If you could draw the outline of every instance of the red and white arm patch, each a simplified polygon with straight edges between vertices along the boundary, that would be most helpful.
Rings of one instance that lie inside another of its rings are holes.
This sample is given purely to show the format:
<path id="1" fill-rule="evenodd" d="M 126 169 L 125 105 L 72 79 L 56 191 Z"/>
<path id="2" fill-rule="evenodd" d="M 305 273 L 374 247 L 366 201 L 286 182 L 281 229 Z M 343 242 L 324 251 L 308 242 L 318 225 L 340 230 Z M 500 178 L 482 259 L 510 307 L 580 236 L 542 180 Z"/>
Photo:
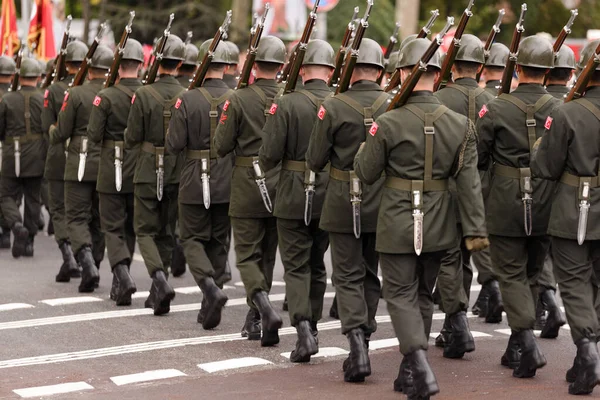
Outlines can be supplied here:
<path id="1" fill-rule="evenodd" d="M 49 91 L 47 88 L 44 93 L 44 99 L 47 99 L 49 95 Z"/>
<path id="2" fill-rule="evenodd" d="M 479 112 L 478 116 L 480 117 L 478 118 L 483 118 L 488 112 L 489 110 L 485 104 L 484 104 L 480 111 Z"/>
<path id="3" fill-rule="evenodd" d="M 320 120 L 323 120 L 327 112 L 327 111 L 322 105 L 319 110 L 317 115 Z"/>
<path id="4" fill-rule="evenodd" d="M 182 103 L 182 99 L 180 98 L 179 97 L 175 104 L 175 109 L 179 109 Z"/>
<path id="5" fill-rule="evenodd" d="M 48 108 L 49 106 L 49 99 L 48 101 L 49 94 L 49 90 L 46 89 L 44 93 L 44 99 L 43 106 L 44 108 Z"/>
<path id="6" fill-rule="evenodd" d="M 230 101 L 228 100 L 226 100 L 223 106 L 223 111 L 227 111 L 228 107 L 229 109 Z"/>
<path id="7" fill-rule="evenodd" d="M 66 92 L 64 97 L 61 109 L 61 111 L 64 111 L 66 109 L 67 103 L 69 96 L 69 92 Z"/>
<path id="8" fill-rule="evenodd" d="M 219 123 L 220 121 L 220 124 L 224 125 L 227 119 L 227 115 L 224 113 L 222 113 L 221 117 Z"/>
<path id="9" fill-rule="evenodd" d="M 276 113 L 278 106 L 276 103 L 273 103 L 270 108 L 269 110 L 269 114 L 274 115 Z"/>
<path id="10" fill-rule="evenodd" d="M 94 98 L 93 105 L 97 107 L 101 104 L 102 98 L 99 96 L 97 96 Z"/>
<path id="11" fill-rule="evenodd" d="M 369 131 L 369 134 L 374 137 L 376 134 L 378 130 L 378 124 L 374 122 Z"/>
<path id="12" fill-rule="evenodd" d="M 132 106 L 134 104 L 136 97 L 135 93 L 132 97 L 131 102 Z"/>
<path id="13" fill-rule="evenodd" d="M 553 122 L 553 118 L 549 116 L 548 116 L 546 121 L 545 124 L 545 129 L 548 130 L 551 128 Z"/>

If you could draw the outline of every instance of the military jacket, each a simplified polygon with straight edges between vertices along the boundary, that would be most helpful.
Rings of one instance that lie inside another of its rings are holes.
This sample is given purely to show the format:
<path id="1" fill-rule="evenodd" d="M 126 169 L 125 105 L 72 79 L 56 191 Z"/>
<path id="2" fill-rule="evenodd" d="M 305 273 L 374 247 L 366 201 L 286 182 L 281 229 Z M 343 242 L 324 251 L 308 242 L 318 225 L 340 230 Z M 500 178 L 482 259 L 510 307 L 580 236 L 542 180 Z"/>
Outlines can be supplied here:
<path id="1" fill-rule="evenodd" d="M 456 197 L 463 223 L 463 236 L 486 237 L 484 208 L 477 166 L 476 138 L 473 123 L 464 116 L 447 109 L 433 124 L 434 131 L 432 153 L 432 180 L 447 180 L 454 176 L 458 190 Z M 379 180 L 382 172 L 388 177 L 424 181 L 426 145 L 423 120 L 405 106 L 384 114 L 376 119 L 376 124 L 367 137 L 365 146 L 356 158 L 354 166 L 357 174 L 364 183 L 371 184 Z M 414 254 L 414 245 L 412 191 L 389 187 L 387 183 L 384 187 L 377 222 L 377 251 L 398 254 Z M 424 217 L 423 242 L 423 252 L 431 252 L 449 249 L 456 245 L 457 229 L 452 198 L 448 190 L 430 191 L 425 190 L 422 200 Z M 427 91 L 414 92 L 406 104 L 416 107 L 425 113 L 435 113 L 442 105 L 439 100 Z"/>
<path id="2" fill-rule="evenodd" d="M 305 161 L 305 156 L 308 146 L 312 129 L 316 122 L 318 108 L 324 99 L 331 96 L 331 91 L 324 80 L 310 80 L 303 88 L 317 99 L 317 104 L 301 91 L 296 91 L 277 99 L 272 106 L 263 131 L 263 144 L 259 153 L 261 163 L 266 170 L 274 168 L 282 161 Z M 283 166 L 280 176 L 277 190 L 278 196 L 274 211 L 276 217 L 288 219 L 303 219 L 305 203 L 305 172 L 290 170 Z M 325 190 L 329 177 L 328 171 L 316 174 L 315 193 L 313 198 L 312 219 L 319 219 L 325 195 Z"/>
<path id="3" fill-rule="evenodd" d="M 514 104 L 499 97 L 489 102 L 480 112 L 476 127 L 479 136 L 478 155 L 479 153 L 479 170 L 486 170 L 490 162 L 494 162 L 493 171 L 498 165 L 514 168 L 530 168 L 530 145 L 526 114 Z M 490 191 L 486 200 L 487 226 L 489 234 L 513 237 L 525 237 L 523 196 L 519 179 L 509 177 L 493 172 Z M 546 234 L 550 212 L 552 193 L 554 189 L 554 183 L 546 180 L 532 179 L 533 189 L 532 224 L 532 236 Z M 547 93 L 541 84 L 521 84 L 510 94 L 527 104 L 534 104 Z M 535 137 L 539 138 L 543 134 L 547 116 L 562 102 L 552 97 L 535 115 Z"/>
<path id="4" fill-rule="evenodd" d="M 559 85 L 548 85 L 545 90 L 556 98 L 562 101 L 563 101 L 570 90 L 567 86 L 558 84 Z"/>
<path id="5" fill-rule="evenodd" d="M 128 149 L 125 152 L 121 144 L 122 158 L 122 187 L 120 192 L 116 191 L 115 180 L 115 145 L 109 146 L 107 141 L 124 142 L 124 132 L 127 126 L 127 122 L 133 94 L 142 84 L 139 79 L 127 78 L 120 80 L 117 85 L 101 90 L 94 100 L 87 130 L 89 141 L 101 147 L 97 184 L 97 192 L 110 194 L 123 193 L 133 193 L 133 176 L 139 149 Z"/>
<path id="6" fill-rule="evenodd" d="M 8 92 L 11 85 L 10 83 L 0 83 L 0 96 L 4 95 L 7 91 Z"/>
<path id="7" fill-rule="evenodd" d="M 44 99 L 42 115 L 42 129 L 44 134 L 49 142 L 49 131 L 51 126 L 56 124 L 58 119 L 58 115 L 61 109 L 69 84 L 73 79 L 75 75 L 69 75 L 62 80 L 54 83 L 49 86 L 44 93 Z M 44 178 L 51 180 L 64 180 L 66 162 L 65 149 L 65 142 L 60 142 L 55 144 L 49 143 L 47 155 L 45 169 Z"/>
<path id="8" fill-rule="evenodd" d="M 159 80 L 149 86 L 143 86 L 135 92 L 128 118 L 127 127 L 125 134 L 125 143 L 126 149 L 132 149 L 142 145 L 147 142 L 157 147 L 164 147 L 166 134 L 164 124 L 165 103 L 157 100 L 151 93 L 151 87 L 166 101 L 175 100 L 184 90 L 175 77 L 168 75 L 161 75 Z M 149 195 L 156 195 L 156 152 L 149 153 L 140 148 L 134 174 L 134 184 L 148 184 Z M 164 152 L 164 184 L 178 184 L 183 162 L 183 155 L 175 155 Z M 170 110 L 174 110 L 174 101 L 170 101 L 173 105 Z"/>
<path id="9" fill-rule="evenodd" d="M 214 145 L 219 157 L 224 157 L 233 152 L 236 157 L 257 157 L 263 140 L 263 127 L 273 100 L 280 89 L 274 80 L 259 79 L 252 85 L 240 90 L 236 90 L 225 104 L 215 136 Z M 229 213 L 231 217 L 246 218 L 264 218 L 272 216 L 265 207 L 257 185 L 255 181 L 255 173 L 251 167 L 239 166 L 234 166 L 231 185 L 231 197 Z M 279 168 L 275 168 L 265 173 L 267 187 L 272 202 L 276 205 L 275 198 Z"/>
<path id="10" fill-rule="evenodd" d="M 177 80 L 183 88 L 187 89 L 189 86 L 193 77 L 194 76 L 183 75 L 181 75 L 176 77 Z"/>
<path id="11" fill-rule="evenodd" d="M 213 122 L 210 117 L 211 105 L 198 88 L 193 90 L 185 92 L 176 103 L 176 109 L 170 122 L 169 131 L 166 144 L 168 152 L 176 155 L 186 151 L 209 150 L 211 146 L 211 125 L 217 125 L 225 100 L 219 105 Z M 233 155 L 229 154 L 223 158 L 217 158 L 214 150 L 210 162 L 210 190 L 211 204 L 224 204 L 230 202 L 231 178 L 233 166 Z M 202 173 L 201 159 L 186 156 L 185 162 L 181 174 L 179 188 L 179 202 L 186 204 L 203 204 Z M 217 99 L 231 91 L 222 79 L 206 79 L 202 86 L 213 98 Z"/>
<path id="12" fill-rule="evenodd" d="M 558 181 L 553 198 L 548 231 L 550 235 L 567 239 L 576 239 L 579 215 L 580 193 L 579 188 L 563 183 L 561 177 L 565 172 L 579 177 L 597 177 L 600 173 L 600 121 L 593 113 L 583 106 L 581 100 L 574 100 L 561 106 L 551 113 L 546 125 L 550 129 L 546 130 L 533 157 L 531 168 L 534 175 L 546 179 Z M 590 190 L 590 207 L 588 216 L 586 240 L 600 240 L 600 187 L 595 187 Z M 583 98 L 600 108 L 600 87 L 592 87 L 587 90 Z"/>
<path id="13" fill-rule="evenodd" d="M 326 99 L 318 113 L 317 123 L 314 127 L 306 155 L 307 165 L 315 172 L 321 171 L 330 161 L 332 168 L 344 171 L 353 170 L 353 161 L 361 143 L 365 141 L 368 128 L 365 124 L 364 117 L 337 97 Z M 352 206 L 350 200 L 350 182 L 330 178 L 327 188 L 320 223 L 321 229 L 331 232 L 344 233 L 353 233 L 353 228 Z M 367 233 L 376 232 L 377 216 L 384 179 L 383 178 L 362 186 L 361 221 L 361 231 Z M 371 107 L 383 92 L 382 88 L 373 81 L 359 81 L 354 83 L 350 89 L 344 93 L 364 107 Z M 386 111 L 388 104 L 387 100 L 383 105 L 373 112 L 374 119 Z"/>
<path id="14" fill-rule="evenodd" d="M 2 175 L 9 177 L 16 177 L 15 171 L 14 138 L 19 136 L 20 154 L 20 177 L 43 177 L 46 156 L 47 142 L 42 136 L 41 115 L 43 104 L 43 94 L 35 87 L 25 86 L 15 92 L 5 92 L 0 103 L 0 141 L 2 141 Z M 29 133 L 27 131 L 25 95 L 29 96 Z"/>
<path id="15" fill-rule="evenodd" d="M 223 78 L 223 80 L 227 85 L 229 88 L 234 89 L 236 88 L 238 84 L 238 80 L 234 75 L 226 74 L 225 74 Z"/>
<path id="16" fill-rule="evenodd" d="M 486 82 L 485 88 L 486 92 L 490 93 L 493 97 L 497 97 L 499 89 L 501 82 L 500 80 L 491 80 Z"/>

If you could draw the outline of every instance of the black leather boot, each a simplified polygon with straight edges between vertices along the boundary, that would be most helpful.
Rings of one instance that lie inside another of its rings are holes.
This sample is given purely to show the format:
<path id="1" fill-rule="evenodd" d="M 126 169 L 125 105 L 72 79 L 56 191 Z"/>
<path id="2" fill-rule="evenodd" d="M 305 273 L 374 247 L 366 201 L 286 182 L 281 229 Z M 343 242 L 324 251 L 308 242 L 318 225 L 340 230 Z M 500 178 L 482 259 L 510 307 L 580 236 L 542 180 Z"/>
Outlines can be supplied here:
<path id="1" fill-rule="evenodd" d="M 518 367 L 513 370 L 513 377 L 526 378 L 534 377 L 537 369 L 541 368 L 546 365 L 546 359 L 537 344 L 532 329 L 519 331 L 516 335 L 521 349 L 521 359 Z"/>
<path id="2" fill-rule="evenodd" d="M 27 240 L 27 245 L 26 243 L 25 249 L 23 255 L 25 257 L 33 257 L 34 255 L 34 236 L 32 236 L 30 235 Z"/>
<path id="3" fill-rule="evenodd" d="M 310 362 L 311 356 L 318 352 L 318 347 L 315 338 L 312 333 L 310 323 L 308 320 L 303 320 L 298 323 L 296 327 L 298 338 L 296 342 L 295 350 L 293 350 L 290 356 L 290 361 L 294 363 L 305 363 Z"/>
<path id="4" fill-rule="evenodd" d="M 509 339 L 507 347 L 505 352 L 501 358 L 501 365 L 513 369 L 517 368 L 520 362 L 521 356 L 521 351 L 519 343 L 517 337 L 516 332 L 513 331 Z"/>
<path id="5" fill-rule="evenodd" d="M 39 217 L 37 222 L 38 228 L 39 231 L 43 231 L 45 226 L 45 219 L 42 210 L 40 209 Z"/>
<path id="6" fill-rule="evenodd" d="M 155 282 L 153 282 L 150 289 L 149 294 L 146 300 L 145 299 L 144 307 L 147 308 L 154 308 L 155 301 L 156 295 L 156 287 L 154 283 Z"/>
<path id="7" fill-rule="evenodd" d="M 569 369 L 567 370 L 565 378 L 567 382 L 571 383 L 575 382 L 579 369 L 580 365 L 579 364 L 579 358 L 577 357 L 576 356 L 573 362 L 573 366 Z"/>
<path id="8" fill-rule="evenodd" d="M 488 311 L 489 296 L 488 285 L 484 284 L 481 289 L 477 299 L 472 309 L 472 313 L 480 318 L 486 318 Z"/>
<path id="9" fill-rule="evenodd" d="M 412 380 L 412 385 L 410 386 L 405 383 L 403 388 L 403 392 L 410 400 L 426 399 L 435 394 L 439 393 L 439 387 L 435 376 L 427 359 L 427 354 L 426 350 L 420 349 L 406 355 L 408 359 L 408 363 Z"/>
<path id="10" fill-rule="evenodd" d="M 183 248 L 179 240 L 177 238 L 175 247 L 173 248 L 171 264 L 171 272 L 174 277 L 178 277 L 183 275 L 186 271 L 186 259 L 183 250 Z"/>
<path id="11" fill-rule="evenodd" d="M 544 307 L 548 312 L 545 324 L 540 335 L 541 338 L 555 338 L 557 337 L 561 326 L 565 325 L 566 321 L 557 304 L 554 290 L 546 289 L 540 295 L 540 299 Z"/>
<path id="12" fill-rule="evenodd" d="M 411 370 L 410 370 L 408 358 L 404 356 L 400 365 L 399 370 L 398 376 L 394 382 L 394 391 L 399 392 L 405 392 L 403 391 L 411 392 L 412 390 L 413 382 Z"/>
<path id="13" fill-rule="evenodd" d="M 14 237 L 12 247 L 12 255 L 14 258 L 18 258 L 24 255 L 28 240 L 29 236 L 28 230 L 24 227 L 22 223 L 18 222 L 13 225 L 12 230 Z"/>
<path id="14" fill-rule="evenodd" d="M 285 312 L 289 311 L 288 301 L 287 298 L 287 294 L 284 298 L 284 299 L 282 307 L 282 311 L 286 311 Z"/>
<path id="15" fill-rule="evenodd" d="M 443 356 L 446 358 L 454 359 L 463 357 L 465 353 L 472 352 L 475 350 L 475 344 L 474 339 L 469 329 L 466 312 L 462 311 L 452 315 L 448 318 L 450 327 L 450 334 L 444 348 Z"/>
<path id="16" fill-rule="evenodd" d="M 370 376 L 371 372 L 370 360 L 368 354 L 368 348 L 366 343 L 364 331 L 360 328 L 355 328 L 346 334 L 350 347 L 350 353 L 348 359 L 348 364 L 344 372 L 344 380 L 347 382 L 364 382 L 366 376 Z"/>
<path id="17" fill-rule="evenodd" d="M 215 283 L 212 277 L 202 278 L 199 285 L 203 295 L 203 302 L 206 298 L 206 309 L 202 323 L 203 328 L 206 330 L 212 329 L 220 325 L 222 310 L 228 299 L 226 295 Z"/>
<path id="18" fill-rule="evenodd" d="M 198 323 L 201 324 L 203 323 L 205 316 L 206 310 L 208 306 L 206 301 L 206 297 L 203 297 L 201 304 L 201 308 L 198 313 L 197 320 Z"/>
<path id="19" fill-rule="evenodd" d="M 540 330 L 541 331 L 544 327 L 546 323 L 546 310 L 545 310 L 541 300 L 541 292 L 539 297 L 538 295 L 538 299 L 536 303 L 536 320 L 534 325 L 534 329 L 536 330 Z"/>
<path id="20" fill-rule="evenodd" d="M 130 274 L 128 266 L 124 264 L 118 264 L 113 271 L 114 277 L 116 277 L 117 283 L 116 295 L 115 300 L 117 306 L 126 306 L 131 305 L 132 302 L 131 297 L 137 290 L 136 286 Z"/>
<path id="21" fill-rule="evenodd" d="M 317 322 L 315 321 L 311 321 L 311 332 L 315 340 L 318 347 L 319 342 L 318 335 Z"/>
<path id="22" fill-rule="evenodd" d="M 338 319 L 339 321 L 339 316 L 337 304 L 337 298 L 335 295 L 331 306 L 331 307 L 329 311 L 329 315 L 331 318 Z"/>
<path id="23" fill-rule="evenodd" d="M 11 247 L 11 240 L 10 229 L 6 228 L 2 228 L 2 232 L 0 235 L 0 249 L 10 249 Z"/>
<path id="24" fill-rule="evenodd" d="M 152 279 L 156 289 L 156 293 L 154 299 L 154 315 L 158 316 L 163 315 L 169 313 L 170 309 L 170 305 L 171 301 L 175 298 L 175 292 L 168 282 L 165 272 L 161 270 L 158 270 L 154 272 Z"/>
<path id="25" fill-rule="evenodd" d="M 502 313 L 504 310 L 501 293 L 499 288 L 499 284 L 497 280 L 493 280 L 487 283 L 488 287 L 487 289 L 489 294 L 488 308 L 485 320 L 486 323 L 498 323 L 502 322 Z"/>
<path id="26" fill-rule="evenodd" d="M 274 345 L 279 343 L 279 338 L 278 331 L 281 327 L 283 323 L 281 318 L 269 301 L 268 294 L 264 291 L 259 291 L 253 294 L 252 300 L 254 304 L 260 312 L 262 328 L 261 346 L 265 347 Z"/>
<path id="27" fill-rule="evenodd" d="M 55 233 L 54 227 L 53 224 L 52 216 L 50 216 L 49 219 L 47 229 L 47 235 L 50 236 L 54 235 Z"/>
<path id="28" fill-rule="evenodd" d="M 59 244 L 59 248 L 61 252 L 63 258 L 63 262 L 59 271 L 55 278 L 55 282 L 69 282 L 71 278 L 76 277 L 72 275 L 75 273 L 80 277 L 79 267 L 76 262 L 70 245 L 67 241 L 64 241 Z"/>
<path id="29" fill-rule="evenodd" d="M 99 277 L 99 273 L 94 261 L 91 249 L 89 246 L 84 246 L 78 253 L 77 257 L 80 265 L 82 266 L 82 277 L 81 282 L 78 289 L 80 293 L 90 293 L 94 291 L 95 285 Z"/>
<path id="30" fill-rule="evenodd" d="M 250 308 L 247 314 L 245 322 L 241 332 L 241 337 L 247 337 L 248 340 L 260 340 L 262 327 L 261 322 L 261 317 L 259 311 L 254 309 Z"/>
<path id="31" fill-rule="evenodd" d="M 111 290 L 109 296 L 111 300 L 116 301 L 118 288 L 119 284 L 118 279 L 116 275 L 113 270 L 113 276 L 111 286 Z"/>
<path id="32" fill-rule="evenodd" d="M 598 353 L 597 345 L 595 340 L 591 340 L 587 338 L 582 338 L 576 343 L 577 349 L 578 368 L 575 381 L 569 385 L 569 394 L 576 395 L 592 394 L 594 387 L 600 383 L 600 357 Z"/>
<path id="33" fill-rule="evenodd" d="M 436 285 L 436 287 L 433 293 L 432 292 L 433 304 L 436 305 L 440 306 L 442 302 L 441 298 L 441 294 L 439 289 Z"/>
<path id="34" fill-rule="evenodd" d="M 444 321 L 444 323 L 439 335 L 436 337 L 435 342 L 435 346 L 437 347 L 444 348 L 450 339 L 451 331 L 449 316 L 446 314 Z"/>

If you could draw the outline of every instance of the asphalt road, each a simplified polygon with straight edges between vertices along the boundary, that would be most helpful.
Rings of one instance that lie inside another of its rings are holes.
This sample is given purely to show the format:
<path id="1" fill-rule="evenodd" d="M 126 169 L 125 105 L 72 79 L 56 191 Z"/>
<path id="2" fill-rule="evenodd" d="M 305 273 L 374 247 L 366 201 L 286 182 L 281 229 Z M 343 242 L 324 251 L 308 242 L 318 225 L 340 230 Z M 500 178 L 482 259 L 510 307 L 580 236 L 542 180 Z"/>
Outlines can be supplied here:
<path id="1" fill-rule="evenodd" d="M 320 352 L 309 365 L 292 365 L 285 356 L 294 348 L 295 332 L 289 325 L 289 317 L 283 311 L 284 327 L 280 333 L 282 342 L 274 348 L 261 348 L 260 343 L 242 339 L 239 333 L 248 308 L 238 272 L 225 288 L 229 299 L 220 327 L 205 332 L 196 321 L 201 295 L 189 273 L 169 280 L 178 292 L 168 316 L 156 317 L 143 306 L 151 281 L 138 254 L 131 270 L 139 291 L 131 307 L 117 307 L 108 299 L 111 277 L 106 260 L 102 265 L 100 288 L 92 294 L 80 295 L 77 291 L 78 279 L 66 284 L 53 282 L 62 258 L 53 239 L 39 234 L 33 259 L 13 260 L 8 250 L 0 251 L 1 290 L 0 295 L 0 399 L 39 398 L 66 399 L 290 399 L 324 398 L 333 399 L 404 398 L 391 390 L 401 358 L 384 301 L 380 303 L 377 332 L 373 335 L 370 352 L 373 373 L 364 384 L 344 384 L 341 366 L 349 345 L 340 332 L 339 322 L 326 317 L 319 325 Z M 535 378 L 522 380 L 513 378 L 510 371 L 499 364 L 510 332 L 506 323 L 486 324 L 472 315 L 469 319 L 478 349 L 461 360 L 444 360 L 441 350 L 431 346 L 429 356 L 442 391 L 435 399 L 569 399 L 564 373 L 571 365 L 575 352 L 567 326 L 556 340 L 539 340 L 549 363 Z M 278 259 L 271 299 L 280 310 L 284 296 L 283 269 Z M 433 329 L 436 333 L 442 326 L 443 314 L 436 314 Z M 328 286 L 325 310 L 330 306 L 334 289 Z M 472 299 L 476 298 L 479 288 L 475 282 Z M 600 399 L 600 389 L 590 397 Z"/>

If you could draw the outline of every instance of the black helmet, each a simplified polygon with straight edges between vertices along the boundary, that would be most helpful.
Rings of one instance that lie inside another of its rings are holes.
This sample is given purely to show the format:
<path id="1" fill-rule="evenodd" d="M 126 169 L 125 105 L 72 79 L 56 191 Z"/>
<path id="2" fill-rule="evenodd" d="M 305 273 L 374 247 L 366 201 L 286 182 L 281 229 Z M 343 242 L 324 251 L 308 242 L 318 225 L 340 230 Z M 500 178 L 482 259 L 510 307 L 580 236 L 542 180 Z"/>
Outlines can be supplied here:
<path id="1" fill-rule="evenodd" d="M 356 65 L 366 64 L 368 65 L 372 65 L 383 68 L 384 66 L 384 57 L 382 49 L 380 45 L 374 40 L 368 38 L 364 38 L 360 44 L 358 57 Z"/>
<path id="2" fill-rule="evenodd" d="M 113 51 L 105 45 L 99 45 L 93 55 L 91 60 L 90 67 L 100 69 L 110 69 L 113 59 Z"/>
<path id="3" fill-rule="evenodd" d="M 41 76 L 43 70 L 40 64 L 36 59 L 30 58 L 23 58 L 21 64 L 20 71 L 20 75 L 24 78 L 35 78 Z"/>
<path id="4" fill-rule="evenodd" d="M 71 42 L 67 44 L 66 51 L 65 62 L 83 62 L 87 54 L 88 50 L 87 45 L 82 42 L 77 40 Z"/>
<path id="5" fill-rule="evenodd" d="M 286 48 L 283 42 L 278 38 L 274 36 L 267 36 L 260 39 L 255 61 L 260 62 L 267 62 L 281 64 L 285 63 L 286 52 Z"/>
<path id="6" fill-rule="evenodd" d="M 185 45 L 185 56 L 184 60 L 183 65 L 194 66 L 196 66 L 198 62 L 199 48 L 193 44 L 189 43 Z"/>
<path id="7" fill-rule="evenodd" d="M 239 64 L 240 52 L 239 48 L 238 47 L 235 43 L 228 41 L 224 42 L 227 44 L 230 55 L 230 61 L 231 65 Z"/>
<path id="8" fill-rule="evenodd" d="M 415 39 L 406 44 L 402 50 L 397 63 L 397 68 L 411 67 L 418 64 L 428 48 L 431 44 L 430 40 L 423 38 Z M 438 68 L 441 68 L 441 59 L 439 51 L 437 51 L 427 65 Z"/>
<path id="9" fill-rule="evenodd" d="M 553 47 L 549 40 L 540 36 L 535 35 L 524 38 L 521 43 L 518 51 L 516 64 L 522 66 L 536 68 L 554 68 L 554 54 Z"/>
<path id="10" fill-rule="evenodd" d="M 554 68 L 558 68 L 575 69 L 575 55 L 573 50 L 567 45 L 562 45 L 555 59 Z"/>
<path id="11" fill-rule="evenodd" d="M 501 43 L 493 43 L 489 51 L 489 55 L 487 60 L 485 64 L 486 67 L 497 67 L 504 68 L 507 63 L 510 51 L 507 46 Z"/>
<path id="12" fill-rule="evenodd" d="M 484 48 L 483 44 L 479 38 L 473 35 L 469 34 L 464 34 L 460 41 L 460 45 L 456 54 L 455 60 L 458 61 L 472 62 L 481 64 L 485 63 Z"/>
<path id="13" fill-rule="evenodd" d="M 323 40 L 316 39 L 310 41 L 307 46 L 305 54 L 302 65 L 320 65 L 335 68 L 335 53 L 331 45 L 327 42 Z"/>
<path id="14" fill-rule="evenodd" d="M 164 60 L 165 59 L 183 61 L 185 57 L 185 45 L 183 41 L 177 36 L 173 34 L 170 34 L 166 42 L 162 56 Z"/>
<path id="15" fill-rule="evenodd" d="M 134 39 L 129 38 L 124 49 L 123 56 L 122 60 L 132 60 L 142 62 L 144 61 L 144 55 L 143 48 L 140 42 Z"/>
<path id="16" fill-rule="evenodd" d="M 221 41 L 218 45 L 213 55 L 212 63 L 228 64 L 227 65 L 231 64 L 231 61 L 229 49 L 230 48 L 225 42 Z M 204 57 L 209 48 L 212 43 L 213 39 L 209 39 L 204 42 L 200 47 L 197 58 L 200 62 Z"/>

